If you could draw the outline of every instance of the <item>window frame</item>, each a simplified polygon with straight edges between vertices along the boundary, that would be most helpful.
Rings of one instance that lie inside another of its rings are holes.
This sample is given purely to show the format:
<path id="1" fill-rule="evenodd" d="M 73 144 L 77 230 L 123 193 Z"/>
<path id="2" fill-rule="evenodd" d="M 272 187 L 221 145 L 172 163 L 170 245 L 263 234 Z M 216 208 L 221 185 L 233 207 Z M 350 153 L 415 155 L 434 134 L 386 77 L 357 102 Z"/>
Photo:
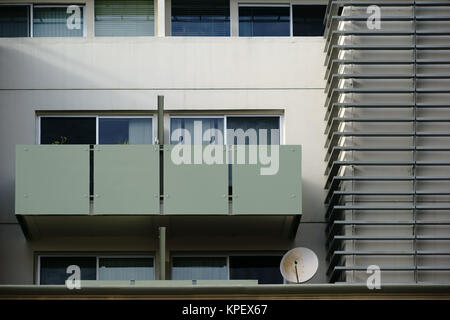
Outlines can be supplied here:
<path id="1" fill-rule="evenodd" d="M 224 139 L 224 145 L 227 145 L 227 134 L 226 134 L 228 118 L 237 117 L 279 117 L 279 127 L 280 145 L 284 144 L 284 114 L 251 114 L 247 113 L 239 114 L 240 113 L 234 114 L 220 114 L 216 115 L 206 114 L 205 115 L 199 114 L 194 114 L 196 115 L 190 114 L 184 115 L 173 113 L 175 114 L 169 114 L 169 135 L 168 140 L 170 144 L 170 139 L 172 130 L 171 125 L 171 118 L 212 118 L 223 119 L 224 127 L 224 133 L 223 131 Z"/>
<path id="2" fill-rule="evenodd" d="M 229 252 L 214 254 L 216 253 L 202 253 L 196 254 L 191 252 L 187 253 L 178 252 L 171 254 L 170 260 L 170 279 L 173 280 L 173 266 L 174 258 L 180 258 L 178 257 L 185 258 L 226 258 L 226 265 L 227 279 L 222 281 L 234 280 L 230 278 L 231 271 L 230 266 L 230 257 L 233 256 L 245 257 L 260 256 L 275 256 L 280 257 L 280 263 L 283 256 L 284 252 L 278 252 L 280 253 L 272 252 L 267 253 L 265 252 L 251 252 L 247 253 L 243 252 Z M 286 282 L 283 277 L 283 283 L 287 283 Z M 213 278 L 211 281 L 215 281 Z"/>
<path id="3" fill-rule="evenodd" d="M 56 258 L 95 258 L 96 262 L 96 280 L 91 281 L 110 281 L 108 280 L 99 280 L 99 260 L 102 258 L 152 258 L 153 262 L 153 279 L 157 278 L 156 277 L 156 261 L 155 254 L 145 254 L 141 255 L 137 254 L 127 255 L 114 255 L 89 253 L 85 254 L 79 253 L 69 253 L 65 254 L 37 254 L 37 265 L 35 277 L 37 285 L 41 285 L 40 279 L 41 269 L 41 258 L 49 258 L 47 257 Z M 127 281 L 125 280 L 116 280 L 119 281 Z"/>
<path id="4" fill-rule="evenodd" d="M 86 38 L 87 34 L 86 17 L 86 4 L 84 3 L 66 3 L 68 4 L 60 3 L 50 4 L 46 3 L 42 4 L 37 3 L 33 3 L 32 5 L 31 3 L 31 10 L 32 14 L 30 15 L 31 23 L 31 35 L 30 37 L 34 38 L 34 32 L 33 34 L 34 26 L 33 18 L 34 16 L 34 7 L 43 8 L 65 7 L 67 7 L 71 5 L 76 5 L 80 7 L 82 11 L 82 17 L 83 29 L 82 36 L 80 37 L 72 37 L 75 38 Z M 39 38 L 70 38 L 68 37 L 36 37 Z"/>
<path id="5" fill-rule="evenodd" d="M 295 37 L 322 37 L 320 36 L 294 36 L 293 31 L 293 5 L 299 6 L 306 5 L 304 6 L 310 5 L 325 6 L 328 4 L 322 0 L 322 2 L 312 1 L 292 0 L 284 2 L 276 3 L 278 2 L 264 2 L 264 0 L 253 2 L 250 1 L 248 2 L 243 1 L 242 3 L 238 1 L 237 6 L 238 13 L 237 14 L 236 28 L 237 32 L 236 36 L 241 37 L 239 34 L 239 7 L 278 7 L 289 6 L 290 10 L 290 34 L 287 36 L 273 36 L 276 38 L 280 37 L 284 38 Z M 256 36 L 241 36 L 244 37 L 248 37 L 252 38 Z"/>
<path id="6" fill-rule="evenodd" d="M 152 119 L 152 143 L 149 145 L 155 145 L 155 139 L 157 132 L 157 122 L 155 122 L 155 115 L 128 115 L 130 114 L 124 115 L 106 115 L 96 114 L 98 115 L 80 114 L 73 115 L 55 114 L 47 115 L 43 114 L 39 114 L 37 117 L 37 127 L 36 140 L 36 144 L 41 145 L 41 121 L 42 117 L 47 118 L 47 117 L 60 118 L 96 118 L 96 141 L 95 145 L 99 145 L 99 119 L 103 118 L 128 119 L 137 119 L 135 118 L 144 119 Z"/>
<path id="7" fill-rule="evenodd" d="M 33 24 L 34 16 L 34 7 L 67 7 L 71 5 L 77 5 L 81 8 L 82 12 L 83 33 L 81 37 L 73 37 L 76 38 L 87 38 L 86 11 L 86 3 L 57 3 L 53 4 L 49 3 L 42 3 L 44 4 L 27 2 L 28 3 L 1 3 L 0 6 L 25 6 L 29 7 L 29 13 L 28 30 L 29 36 L 25 37 L 11 37 L 14 38 L 34 38 L 34 22 Z M 67 37 L 35 37 L 38 38 L 69 38 Z"/>
<path id="8" fill-rule="evenodd" d="M 166 13 L 165 18 L 169 20 L 168 31 L 166 25 L 166 32 L 167 36 L 174 37 L 200 37 L 198 38 L 207 37 L 216 37 L 223 38 L 232 37 L 233 22 L 232 17 L 232 0 L 229 0 L 229 35 L 227 36 L 180 36 L 176 36 L 172 35 L 172 2 L 170 2 L 170 4 L 168 12 L 169 13 L 169 17 L 167 17 L 167 10 Z"/>

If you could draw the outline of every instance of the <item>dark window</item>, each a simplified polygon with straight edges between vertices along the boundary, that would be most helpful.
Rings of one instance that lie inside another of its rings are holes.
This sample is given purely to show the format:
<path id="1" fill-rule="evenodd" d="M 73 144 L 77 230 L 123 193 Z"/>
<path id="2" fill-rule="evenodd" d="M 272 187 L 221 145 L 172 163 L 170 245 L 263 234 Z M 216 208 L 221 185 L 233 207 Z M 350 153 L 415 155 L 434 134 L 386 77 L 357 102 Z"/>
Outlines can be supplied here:
<path id="1" fill-rule="evenodd" d="M 275 6 L 239 6 L 239 36 L 290 36 L 290 6 L 283 6 L 279 7 Z"/>
<path id="2" fill-rule="evenodd" d="M 259 284 L 282 284 L 283 280 L 280 269 L 281 256 L 230 256 L 230 280 L 245 279 L 251 280 L 253 279 L 257 279 Z"/>
<path id="3" fill-rule="evenodd" d="M 324 32 L 324 18 L 326 9 L 326 5 L 293 5 L 293 36 L 322 36 Z"/>
<path id="4" fill-rule="evenodd" d="M 172 28 L 172 36 L 230 36 L 230 9 L 229 0 L 172 0 L 172 16 L 171 20 Z"/>
<path id="5" fill-rule="evenodd" d="M 30 18 L 29 20 L 30 11 L 29 6 L 22 5 L 20 6 L 0 6 L 0 37 L 27 37 L 31 34 L 29 33 L 30 27 Z"/>
<path id="6" fill-rule="evenodd" d="M 65 284 L 65 282 L 71 274 L 67 274 L 67 268 L 71 265 L 75 265 L 80 267 L 81 273 L 81 280 L 96 280 L 96 257 L 41 257 L 40 262 L 40 284 L 45 285 L 60 285 Z"/>
<path id="7" fill-rule="evenodd" d="M 243 144 L 240 142 L 244 141 L 246 145 L 250 144 L 280 144 L 280 117 L 227 117 L 227 144 Z M 242 136 L 242 131 L 245 135 L 248 129 L 254 129 L 256 132 L 256 143 L 253 136 L 249 134 Z M 237 130 L 242 128 L 241 135 Z M 267 143 L 263 143 L 265 139 L 267 139 Z M 234 134 L 229 130 L 234 130 Z M 267 131 L 259 131 L 262 129 Z"/>
<path id="8" fill-rule="evenodd" d="M 41 144 L 96 144 L 96 119 L 87 117 L 41 117 Z"/>

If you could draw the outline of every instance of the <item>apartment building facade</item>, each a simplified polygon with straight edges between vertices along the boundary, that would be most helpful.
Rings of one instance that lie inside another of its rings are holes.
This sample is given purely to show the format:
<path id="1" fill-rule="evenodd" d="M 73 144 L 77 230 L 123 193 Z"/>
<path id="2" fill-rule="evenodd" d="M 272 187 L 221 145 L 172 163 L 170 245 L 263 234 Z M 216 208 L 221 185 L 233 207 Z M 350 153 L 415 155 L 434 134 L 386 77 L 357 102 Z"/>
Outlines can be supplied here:
<path id="1" fill-rule="evenodd" d="M 448 48 L 447 1 L 378 1 L 312 1 L 135 0 L 43 1 L 0 1 L 0 125 L 1 130 L 0 255 L 0 284 L 64 284 L 68 265 L 80 265 L 82 280 L 120 284 L 127 281 L 171 280 L 182 285 L 193 281 L 227 281 L 247 285 L 284 283 L 278 268 L 282 255 L 293 247 L 308 247 L 318 254 L 319 270 L 308 283 L 348 282 L 365 284 L 367 265 L 379 265 L 384 283 L 448 283 L 448 186 L 446 178 L 446 92 L 445 61 Z M 263 165 L 213 164 L 176 166 L 171 157 L 176 144 L 194 145 L 190 159 L 195 162 L 195 145 L 201 154 L 211 145 L 225 159 L 243 143 L 249 153 L 252 144 L 279 146 L 279 171 L 271 177 L 258 174 Z M 368 25 L 369 5 L 381 7 L 381 30 Z M 240 140 L 226 133 L 236 129 L 262 131 L 262 136 Z M 210 129 L 217 134 L 204 134 Z"/>

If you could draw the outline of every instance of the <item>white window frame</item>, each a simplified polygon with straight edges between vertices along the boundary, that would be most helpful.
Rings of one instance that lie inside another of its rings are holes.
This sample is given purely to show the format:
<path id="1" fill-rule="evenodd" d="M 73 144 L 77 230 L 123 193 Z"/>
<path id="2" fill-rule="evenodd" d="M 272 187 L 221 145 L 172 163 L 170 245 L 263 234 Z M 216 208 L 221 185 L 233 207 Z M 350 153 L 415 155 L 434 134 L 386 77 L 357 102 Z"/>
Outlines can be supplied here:
<path id="1" fill-rule="evenodd" d="M 148 254 L 140 255 L 110 255 L 94 254 L 90 253 L 86 254 L 76 253 L 71 254 L 43 254 L 37 255 L 36 281 L 37 285 L 41 285 L 40 279 L 41 267 L 41 258 L 53 257 L 56 258 L 95 258 L 96 262 L 96 280 L 92 281 L 99 281 L 99 259 L 104 258 L 153 258 L 153 279 L 157 278 L 156 277 L 156 264 L 155 255 Z"/>
<path id="2" fill-rule="evenodd" d="M 169 115 L 169 144 L 170 142 L 170 138 L 172 130 L 171 125 L 171 118 L 203 118 L 207 119 L 210 118 L 223 119 L 224 127 L 224 145 L 227 145 L 227 134 L 226 134 L 228 118 L 239 117 L 279 117 L 279 125 L 280 135 L 279 133 L 280 141 L 280 145 L 284 145 L 284 127 L 283 129 L 284 121 L 284 115 L 280 114 L 253 114 L 245 113 L 241 114 L 237 113 L 238 114 L 223 114 L 213 115 L 209 114 L 205 115 L 197 114 L 199 115 L 194 115 L 190 114 L 186 115 L 175 114 L 173 115 Z"/>
<path id="3" fill-rule="evenodd" d="M 42 114 L 37 116 L 37 131 L 36 144 L 41 144 L 41 121 L 42 117 L 47 118 L 53 117 L 56 118 L 96 118 L 96 145 L 99 145 L 99 119 L 104 118 L 129 119 L 152 119 L 152 141 L 151 145 L 155 144 L 155 138 L 157 134 L 157 124 L 155 121 L 155 116 L 153 115 L 110 115 L 93 115 L 85 114 L 87 115 L 80 114 L 74 115 L 54 114 L 48 115 Z"/>

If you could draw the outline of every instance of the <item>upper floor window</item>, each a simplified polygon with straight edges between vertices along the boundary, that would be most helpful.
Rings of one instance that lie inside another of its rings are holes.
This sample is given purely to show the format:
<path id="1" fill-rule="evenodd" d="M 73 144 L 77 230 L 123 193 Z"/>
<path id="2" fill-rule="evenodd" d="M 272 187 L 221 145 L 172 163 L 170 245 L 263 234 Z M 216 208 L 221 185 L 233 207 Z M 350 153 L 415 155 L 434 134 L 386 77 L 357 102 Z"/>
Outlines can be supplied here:
<path id="1" fill-rule="evenodd" d="M 267 4 L 261 5 L 241 5 L 239 7 L 239 36 L 247 36 L 251 37 L 258 36 L 290 36 L 290 8 L 289 4 L 283 5 L 271 5 Z"/>
<path id="2" fill-rule="evenodd" d="M 263 145 L 280 144 L 280 116 L 240 116 L 228 115 L 226 116 L 211 116 L 207 117 L 197 116 L 172 116 L 170 122 L 170 143 L 174 144 L 178 143 L 189 144 L 239 144 L 254 145 L 258 144 Z"/>
<path id="3" fill-rule="evenodd" d="M 52 4 L 50 5 L 8 5 L 6 6 L 0 5 L 0 37 L 81 37 L 85 35 L 84 10 L 84 6 L 79 5 L 61 4 Z"/>
<path id="4" fill-rule="evenodd" d="M 30 6 L 26 5 L 21 5 L 9 6 L 0 6 L 0 37 L 30 37 Z"/>
<path id="5" fill-rule="evenodd" d="M 229 0 L 172 0 L 171 8 L 172 12 L 171 24 L 172 36 L 230 36 L 230 5 Z"/>
<path id="6" fill-rule="evenodd" d="M 95 0 L 95 36 L 154 36 L 154 0 Z"/>
<path id="7" fill-rule="evenodd" d="M 97 116 L 84 116 L 80 117 L 76 116 L 69 117 L 51 116 L 40 116 L 40 143 L 43 144 L 152 144 L 153 140 L 153 125 L 152 117 L 127 117 L 115 116 L 111 117 Z"/>
<path id="8" fill-rule="evenodd" d="M 293 5 L 292 11 L 293 17 L 293 36 L 322 36 L 324 32 L 325 27 L 323 22 L 325 14 L 326 9 L 326 5 Z"/>

